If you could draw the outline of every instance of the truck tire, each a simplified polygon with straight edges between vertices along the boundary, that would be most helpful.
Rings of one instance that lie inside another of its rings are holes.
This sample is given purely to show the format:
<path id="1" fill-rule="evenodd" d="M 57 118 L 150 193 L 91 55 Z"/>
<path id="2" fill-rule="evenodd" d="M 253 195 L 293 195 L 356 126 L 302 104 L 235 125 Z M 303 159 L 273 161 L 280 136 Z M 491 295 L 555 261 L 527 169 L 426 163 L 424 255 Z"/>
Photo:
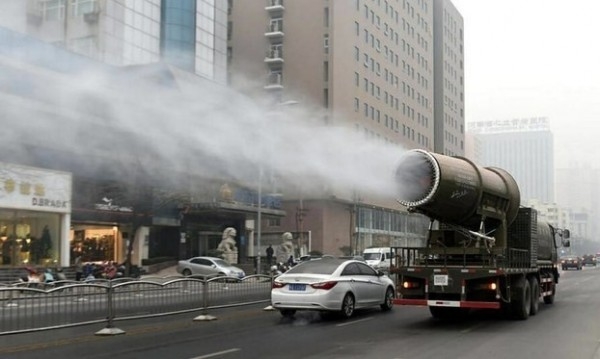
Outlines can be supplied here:
<path id="1" fill-rule="evenodd" d="M 538 279 L 534 276 L 529 277 L 529 282 L 531 290 L 531 298 L 530 315 L 535 315 L 538 313 L 539 309 L 539 304 L 540 288 Z"/>
<path id="2" fill-rule="evenodd" d="M 434 318 L 442 320 L 462 320 L 467 317 L 469 312 L 469 308 L 444 307 L 429 306 L 429 309 L 432 316 Z"/>
<path id="3" fill-rule="evenodd" d="M 556 290 L 556 284 L 555 282 L 554 275 L 551 274 L 551 279 L 552 279 L 550 283 L 550 290 L 551 294 L 543 297 L 544 303 L 547 304 L 553 304 Z"/>
<path id="4" fill-rule="evenodd" d="M 531 289 L 529 283 L 524 276 L 518 279 L 513 286 L 514 290 L 512 298 L 512 313 L 515 318 L 520 320 L 524 320 L 528 319 L 530 313 L 531 305 Z"/>

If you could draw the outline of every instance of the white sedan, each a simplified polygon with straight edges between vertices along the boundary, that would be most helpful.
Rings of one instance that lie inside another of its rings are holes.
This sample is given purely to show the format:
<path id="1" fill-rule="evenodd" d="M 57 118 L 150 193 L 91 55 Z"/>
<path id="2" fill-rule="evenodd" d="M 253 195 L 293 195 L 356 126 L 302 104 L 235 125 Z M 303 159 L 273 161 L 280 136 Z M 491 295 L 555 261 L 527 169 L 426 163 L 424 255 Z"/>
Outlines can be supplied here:
<path id="1" fill-rule="evenodd" d="M 374 306 L 380 306 L 383 311 L 388 311 L 392 309 L 395 292 L 394 282 L 387 276 L 381 272 L 376 271 L 362 261 L 332 258 L 322 258 L 301 263 L 273 280 L 271 295 L 271 305 L 285 317 L 291 317 L 299 310 L 330 311 L 338 312 L 347 318 L 351 317 L 356 309 Z"/>
<path id="2" fill-rule="evenodd" d="M 232 265 L 223 259 L 215 257 L 193 257 L 193 258 L 178 261 L 177 268 L 177 272 L 185 276 L 194 275 L 215 276 L 213 275 L 235 277 L 240 279 L 245 277 L 245 272 L 241 269 Z"/>

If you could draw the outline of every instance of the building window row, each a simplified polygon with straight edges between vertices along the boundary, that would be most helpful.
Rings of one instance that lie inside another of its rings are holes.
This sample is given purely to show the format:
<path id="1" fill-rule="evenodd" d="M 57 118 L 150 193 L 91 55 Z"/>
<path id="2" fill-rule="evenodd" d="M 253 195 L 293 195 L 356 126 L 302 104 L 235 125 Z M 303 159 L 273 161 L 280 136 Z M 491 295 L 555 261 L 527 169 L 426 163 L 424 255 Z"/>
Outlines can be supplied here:
<path id="1" fill-rule="evenodd" d="M 370 53 L 364 52 L 362 58 L 363 56 L 363 66 L 368 69 L 377 76 L 381 78 L 381 64 L 373 57 L 368 54 Z M 395 73 L 388 69 L 384 67 L 384 78 L 386 82 L 393 86 L 397 88 L 399 83 L 399 77 Z M 360 50 L 356 45 L 354 48 L 354 55 L 355 61 L 360 62 Z"/>
<path id="2" fill-rule="evenodd" d="M 410 86 L 405 82 L 403 80 L 402 85 L 402 91 L 406 98 L 409 98 L 417 101 L 423 108 L 428 109 L 429 109 L 429 100 L 426 96 L 421 94 L 420 92 L 416 91 L 416 97 L 415 94 L 415 88 Z"/>

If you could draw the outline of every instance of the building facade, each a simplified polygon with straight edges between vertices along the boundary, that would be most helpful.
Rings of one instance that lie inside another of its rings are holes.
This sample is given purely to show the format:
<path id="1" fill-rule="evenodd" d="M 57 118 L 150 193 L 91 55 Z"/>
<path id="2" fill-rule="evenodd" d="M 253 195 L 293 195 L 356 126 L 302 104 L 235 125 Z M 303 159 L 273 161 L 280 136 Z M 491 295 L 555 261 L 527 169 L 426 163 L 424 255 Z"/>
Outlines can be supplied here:
<path id="1" fill-rule="evenodd" d="M 226 92 L 226 3 L 209 1 L 168 1 L 168 8 L 159 1 L 8 1 L 0 4 L 0 74 L 6 79 L 0 86 L 3 126 L 10 134 L 11 141 L 3 141 L 0 159 L 11 166 L 31 167 L 43 173 L 63 172 L 69 175 L 68 206 L 46 215 L 44 208 L 15 207 L 2 201 L 1 238 L 11 245 L 2 263 L 7 266 L 21 265 L 27 260 L 36 265 L 70 264 L 78 253 L 87 261 L 124 261 L 131 243 L 134 265 L 149 257 L 185 258 L 209 253 L 217 247 L 225 227 L 236 227 L 240 263 L 256 253 L 252 250 L 257 203 L 256 190 L 205 170 L 203 174 L 172 171 L 172 178 L 186 179 L 174 184 L 165 179 L 165 172 L 154 171 L 152 176 L 136 176 L 136 157 L 141 155 L 123 147 L 128 143 L 136 143 L 135 134 L 123 138 L 125 122 L 116 108 L 143 111 L 144 103 L 158 100 L 165 90 L 185 92 L 210 87 L 212 92 Z M 19 254 L 25 246 L 12 245 L 12 241 L 36 243 L 42 234 L 52 242 L 43 256 Z M 267 194 L 262 197 L 264 218 L 284 216 L 280 203 Z M 176 42 L 192 35 L 194 40 L 182 43 L 195 49 L 195 53 L 185 53 L 189 62 L 175 63 L 186 48 Z M 177 12 L 188 14 L 193 6 L 194 20 L 193 32 L 189 18 L 179 18 Z M 131 96 L 142 89 L 153 97 L 139 103 L 140 97 Z M 14 183 L 16 190 L 28 183 L 2 177 L 2 183 Z M 223 196 L 220 189 L 226 181 L 230 183 L 229 196 Z M 159 61 L 163 58 L 173 62 L 186 72 Z M 44 130 L 57 135 L 39 139 Z M 79 46 L 86 37 L 93 46 Z M 85 84 L 92 78 L 94 86 L 88 88 Z M 40 218 L 39 222 L 29 221 L 26 217 Z M 186 25 L 177 30 L 177 20 Z M 234 98 L 235 94 L 228 93 L 221 96 Z"/>
<path id="2" fill-rule="evenodd" d="M 380 1 L 354 0 L 348 1 L 307 0 L 302 2 L 279 0 L 230 0 L 229 57 L 230 85 L 271 105 L 293 101 L 308 109 L 318 109 L 322 126 L 346 127 L 361 135 L 363 140 L 391 145 L 400 154 L 404 149 L 419 148 L 433 151 L 440 147 L 445 153 L 462 154 L 464 150 L 464 107 L 462 59 L 462 18 L 449 1 L 408 0 Z M 421 240 L 425 225 L 422 218 L 409 216 L 392 198 L 376 198 L 358 190 L 353 193 L 305 194 L 297 200 L 284 202 L 287 213 L 297 213 L 295 217 L 289 216 L 271 230 L 290 229 L 298 233 L 299 242 L 309 229 L 314 249 L 328 253 L 339 253 L 342 249 L 357 253 L 370 246 L 404 245 Z M 438 107 L 434 99 L 436 91 L 445 98 Z M 436 88 L 434 76 L 443 77 Z M 445 121 L 440 127 L 436 125 L 437 119 Z M 445 133 L 437 137 L 436 130 Z M 438 146 L 436 140 L 445 142 Z"/>
<path id="3" fill-rule="evenodd" d="M 545 118 L 528 118 L 524 119 L 493 121 L 481 121 L 469 123 L 469 131 L 476 137 L 479 148 L 478 154 L 482 157 L 474 159 L 482 166 L 494 166 L 502 168 L 511 173 L 518 183 L 521 193 L 521 202 L 535 200 L 545 203 L 555 203 L 554 196 L 555 177 L 554 164 L 554 144 L 553 135 L 549 127 L 549 121 Z"/>
<path id="4" fill-rule="evenodd" d="M 148 64 L 164 61 L 221 84 L 225 84 L 227 74 L 226 63 L 227 5 L 224 1 L 206 0 L 145 0 L 135 1 L 113 0 L 31 0 L 23 1 L 7 0 L 0 4 L 0 26 L 4 26 L 101 62 L 117 66 Z"/>
<path id="5" fill-rule="evenodd" d="M 434 152 L 452 156 L 465 156 L 465 107 L 464 84 L 464 29 L 462 16 L 450 1 L 444 0 L 434 0 L 433 26 L 434 30 L 433 42 L 434 60 L 434 135 Z"/>

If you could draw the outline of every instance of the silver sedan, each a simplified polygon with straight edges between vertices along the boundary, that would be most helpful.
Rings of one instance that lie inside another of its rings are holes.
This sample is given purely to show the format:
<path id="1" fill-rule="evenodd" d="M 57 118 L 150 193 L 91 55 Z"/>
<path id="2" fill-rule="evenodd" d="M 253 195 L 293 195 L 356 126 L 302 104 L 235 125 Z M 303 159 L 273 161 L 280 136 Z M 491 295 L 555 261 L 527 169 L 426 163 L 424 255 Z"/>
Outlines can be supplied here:
<path id="1" fill-rule="evenodd" d="M 324 258 L 304 262 L 294 267 L 274 280 L 271 293 L 271 302 L 273 307 L 281 312 L 283 316 L 292 316 L 299 310 L 332 311 L 338 312 L 347 318 L 351 317 L 356 309 L 374 306 L 380 306 L 382 310 L 387 311 L 392 309 L 395 292 L 394 282 L 387 276 L 381 272 L 376 271 L 362 261 L 331 258 Z"/>
<path id="2" fill-rule="evenodd" d="M 177 272 L 185 276 L 192 275 L 202 275 L 209 276 L 218 275 L 235 277 L 240 279 L 245 277 L 245 272 L 241 269 L 232 265 L 223 259 L 215 257 L 194 257 L 189 259 L 179 261 L 177 267 Z"/>

